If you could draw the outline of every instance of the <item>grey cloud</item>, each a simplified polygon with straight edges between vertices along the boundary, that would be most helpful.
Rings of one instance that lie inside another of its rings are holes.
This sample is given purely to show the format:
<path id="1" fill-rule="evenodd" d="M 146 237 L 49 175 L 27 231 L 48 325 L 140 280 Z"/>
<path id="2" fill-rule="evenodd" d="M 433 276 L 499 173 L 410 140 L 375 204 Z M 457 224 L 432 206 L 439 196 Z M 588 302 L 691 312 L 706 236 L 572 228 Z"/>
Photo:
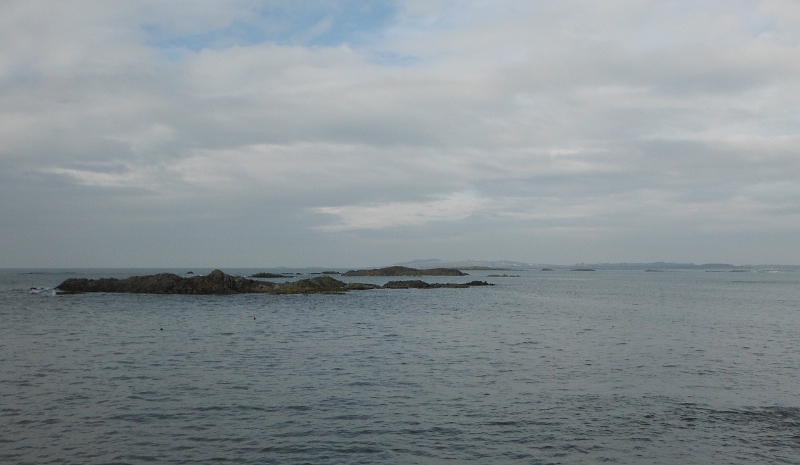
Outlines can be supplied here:
<path id="1" fill-rule="evenodd" d="M 798 51 L 786 38 L 800 26 L 773 2 L 735 4 L 730 13 L 714 4 L 655 2 L 602 2 L 502 3 L 489 7 L 408 2 L 377 43 L 331 47 L 265 44 L 216 44 L 171 61 L 153 45 L 153 34 L 189 36 L 217 30 L 260 9 L 259 2 L 201 2 L 184 17 L 183 4 L 72 2 L 52 15 L 40 14 L 42 4 L 7 3 L 0 12 L 0 221 L 5 255 L 0 266 L 367 265 L 427 257 L 561 262 L 661 260 L 757 262 L 800 260 L 784 249 L 800 225 L 800 159 L 797 155 Z M 381 66 L 372 57 L 386 51 L 415 58 L 402 66 Z M 753 31 L 772 20 L 781 23 L 770 33 Z M 758 233 L 766 238 L 744 253 Z"/>

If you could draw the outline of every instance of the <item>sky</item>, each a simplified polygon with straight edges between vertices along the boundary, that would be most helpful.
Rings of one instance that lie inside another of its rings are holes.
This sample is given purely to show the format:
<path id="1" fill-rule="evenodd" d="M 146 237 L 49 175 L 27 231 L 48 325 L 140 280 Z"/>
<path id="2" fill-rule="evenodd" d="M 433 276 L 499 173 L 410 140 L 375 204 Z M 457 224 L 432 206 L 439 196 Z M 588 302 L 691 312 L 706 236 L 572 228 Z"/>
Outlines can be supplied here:
<path id="1" fill-rule="evenodd" d="M 5 1 L 0 3 L 0 267 L 175 267 L 378 266 L 417 259 L 522 261 L 530 263 L 669 262 L 800 265 L 800 1 L 668 1 L 294 0 Z"/>

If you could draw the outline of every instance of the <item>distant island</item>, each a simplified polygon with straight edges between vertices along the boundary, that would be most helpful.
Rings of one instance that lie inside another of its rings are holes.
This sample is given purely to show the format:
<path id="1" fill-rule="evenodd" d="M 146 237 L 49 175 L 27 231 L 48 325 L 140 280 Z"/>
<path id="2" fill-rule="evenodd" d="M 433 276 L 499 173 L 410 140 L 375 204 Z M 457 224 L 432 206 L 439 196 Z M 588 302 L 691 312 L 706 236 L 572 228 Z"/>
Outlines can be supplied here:
<path id="1" fill-rule="evenodd" d="M 459 269 L 445 268 L 419 269 L 402 266 L 392 266 L 378 269 L 351 270 L 341 275 L 346 277 L 361 276 L 467 276 L 468 274 L 458 270 Z"/>
<path id="2" fill-rule="evenodd" d="M 452 268 L 462 270 L 520 270 L 529 269 L 532 265 L 520 262 L 505 260 L 490 261 L 476 260 L 450 260 L 428 259 L 417 259 L 409 262 L 395 263 L 392 265 L 399 266 L 404 266 L 422 269 L 441 268 Z"/>
<path id="3" fill-rule="evenodd" d="M 224 295 L 250 293 L 273 294 L 293 294 L 338 293 L 355 290 L 386 289 L 466 288 L 474 286 L 492 286 L 485 281 L 474 281 L 467 283 L 426 283 L 422 281 L 392 281 L 383 286 L 363 283 L 347 283 L 328 276 L 322 276 L 290 282 L 278 283 L 252 280 L 239 276 L 228 275 L 218 269 L 205 276 L 183 277 L 170 273 L 142 276 L 135 276 L 124 279 L 108 278 L 95 279 L 79 278 L 69 278 L 54 289 L 71 294 L 100 292 L 113 293 L 178 294 L 211 295 Z"/>

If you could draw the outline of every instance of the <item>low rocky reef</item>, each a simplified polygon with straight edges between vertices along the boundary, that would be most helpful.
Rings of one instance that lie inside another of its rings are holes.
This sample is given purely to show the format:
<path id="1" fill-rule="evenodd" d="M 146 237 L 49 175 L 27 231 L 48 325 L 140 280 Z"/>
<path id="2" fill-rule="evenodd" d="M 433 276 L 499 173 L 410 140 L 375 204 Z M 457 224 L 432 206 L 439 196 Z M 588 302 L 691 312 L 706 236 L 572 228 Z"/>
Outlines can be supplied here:
<path id="1" fill-rule="evenodd" d="M 291 277 L 291 276 L 284 274 L 277 274 L 265 272 L 261 272 L 250 275 L 250 277 L 257 278 L 286 278 Z"/>
<path id="2" fill-rule="evenodd" d="M 391 281 L 382 286 L 383 289 L 421 289 L 444 288 L 466 288 L 476 286 L 494 286 L 486 281 L 473 281 L 466 283 L 429 283 L 419 280 L 407 280 L 405 281 Z"/>
<path id="3" fill-rule="evenodd" d="M 483 281 L 473 281 L 469 283 L 439 283 L 431 284 L 416 280 L 410 281 L 392 281 L 383 286 L 363 283 L 347 283 L 328 276 L 322 276 L 290 282 L 276 283 L 252 280 L 239 276 L 227 275 L 218 269 L 205 276 L 182 277 L 171 273 L 142 276 L 135 276 L 124 279 L 108 278 L 95 279 L 79 278 L 69 278 L 55 288 L 62 293 L 91 293 L 95 292 L 118 293 L 171 294 L 222 295 L 250 293 L 285 294 L 340 293 L 353 290 L 390 289 L 464 288 L 475 286 L 488 286 L 493 285 Z"/>
<path id="4" fill-rule="evenodd" d="M 350 277 L 355 276 L 443 276 L 466 276 L 467 274 L 456 269 L 446 268 L 418 269 L 401 266 L 394 266 L 377 269 L 359 270 L 351 270 L 341 275 Z"/>

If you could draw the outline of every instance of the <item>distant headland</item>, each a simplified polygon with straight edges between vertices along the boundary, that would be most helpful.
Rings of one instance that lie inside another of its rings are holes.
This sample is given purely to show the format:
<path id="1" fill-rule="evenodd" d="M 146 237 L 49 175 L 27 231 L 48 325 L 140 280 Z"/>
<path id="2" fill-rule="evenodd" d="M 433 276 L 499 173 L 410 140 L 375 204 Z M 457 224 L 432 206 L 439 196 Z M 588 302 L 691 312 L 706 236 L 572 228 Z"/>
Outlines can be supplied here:
<path id="1" fill-rule="evenodd" d="M 108 278 L 95 279 L 79 278 L 68 278 L 55 288 L 63 293 L 92 293 L 96 292 L 115 293 L 223 295 L 251 293 L 272 294 L 294 294 L 339 293 L 356 290 L 385 289 L 467 288 L 474 286 L 492 286 L 486 281 L 472 281 L 468 283 L 435 283 L 431 284 L 416 280 L 408 281 L 392 281 L 383 286 L 364 283 L 347 283 L 328 276 L 323 276 L 280 283 L 253 280 L 238 276 L 228 275 L 218 269 L 205 276 L 184 277 L 169 273 L 141 276 L 135 276 L 124 279 Z"/>
<path id="2" fill-rule="evenodd" d="M 345 272 L 342 276 L 352 277 L 353 276 L 466 276 L 468 274 L 452 268 L 441 268 L 419 269 L 402 266 L 392 266 L 378 269 L 372 269 L 352 270 Z"/>

